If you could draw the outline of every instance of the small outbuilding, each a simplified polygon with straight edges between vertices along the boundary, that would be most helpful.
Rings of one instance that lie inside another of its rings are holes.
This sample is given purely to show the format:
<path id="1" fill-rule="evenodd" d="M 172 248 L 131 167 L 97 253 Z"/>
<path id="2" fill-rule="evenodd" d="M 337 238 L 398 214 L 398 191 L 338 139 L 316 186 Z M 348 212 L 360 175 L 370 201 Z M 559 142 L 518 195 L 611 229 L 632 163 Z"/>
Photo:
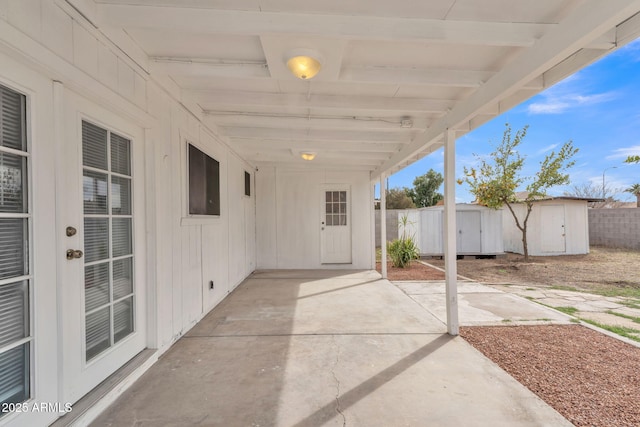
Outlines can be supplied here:
<path id="1" fill-rule="evenodd" d="M 535 200 L 528 223 L 527 238 L 529 256 L 539 256 L 570 255 L 585 254 L 589 253 L 588 210 L 588 202 L 599 200 L 585 198 L 563 197 L 551 197 Z M 504 251 L 523 254 L 522 233 L 517 227 L 509 208 L 502 209 L 503 223 Z M 511 206 L 518 217 L 522 222 L 526 214 L 526 205 L 522 203 L 516 203 Z"/>
<path id="2" fill-rule="evenodd" d="M 502 222 L 503 218 L 501 210 L 496 210 L 475 204 L 456 204 L 456 213 L 457 239 L 456 246 L 458 255 L 498 255 L 504 253 L 502 232 L 503 228 Z M 432 207 L 402 211 L 398 213 L 398 233 L 401 237 L 405 228 L 408 236 L 414 236 L 419 247 L 420 256 L 442 256 L 444 252 L 443 236 L 444 222 L 444 206 L 434 206 Z M 407 226 L 403 227 L 403 215 L 407 215 Z"/>

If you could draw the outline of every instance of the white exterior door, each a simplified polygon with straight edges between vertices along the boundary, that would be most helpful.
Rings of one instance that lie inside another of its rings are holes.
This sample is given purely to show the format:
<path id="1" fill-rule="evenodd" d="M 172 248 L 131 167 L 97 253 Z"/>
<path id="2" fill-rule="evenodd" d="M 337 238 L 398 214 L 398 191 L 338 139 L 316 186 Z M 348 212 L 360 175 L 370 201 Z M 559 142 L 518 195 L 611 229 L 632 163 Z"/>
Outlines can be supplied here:
<path id="1" fill-rule="evenodd" d="M 352 262 L 351 236 L 350 197 L 350 190 L 348 186 L 334 186 L 323 187 L 321 194 L 321 263 L 326 264 L 348 264 Z"/>
<path id="2" fill-rule="evenodd" d="M 541 251 L 544 253 L 564 253 L 566 250 L 565 225 L 565 213 L 563 205 L 540 205 L 541 225 Z"/>
<path id="3" fill-rule="evenodd" d="M 458 230 L 457 241 L 457 252 L 463 254 L 481 253 L 481 216 L 480 212 L 470 211 L 457 211 L 456 221 Z"/>
<path id="4" fill-rule="evenodd" d="M 19 66 L 0 54 L 0 62 L 4 63 L 0 73 L 0 425 L 24 426 L 47 425 L 58 415 L 33 409 L 40 402 L 58 402 L 57 396 L 56 290 L 55 286 L 56 266 L 53 257 L 55 250 L 55 217 L 50 213 L 54 204 L 54 150 L 43 131 L 49 124 L 43 116 L 51 101 L 51 82 L 36 74 Z"/>
<path id="5" fill-rule="evenodd" d="M 145 347 L 144 228 L 142 130 L 119 117 L 67 91 L 65 115 L 64 161 L 60 168 L 62 175 L 59 185 L 60 226 L 66 230 L 60 242 L 65 256 L 61 257 L 62 321 L 63 388 L 65 401 L 75 402 L 138 353 Z"/>

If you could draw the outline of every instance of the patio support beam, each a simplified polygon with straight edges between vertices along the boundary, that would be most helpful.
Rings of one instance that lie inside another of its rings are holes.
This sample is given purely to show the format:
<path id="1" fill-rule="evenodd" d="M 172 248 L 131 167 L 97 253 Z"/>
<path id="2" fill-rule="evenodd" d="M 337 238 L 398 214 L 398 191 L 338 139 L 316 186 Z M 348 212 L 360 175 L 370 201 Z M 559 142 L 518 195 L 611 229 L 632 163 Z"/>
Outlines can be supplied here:
<path id="1" fill-rule="evenodd" d="M 387 242 L 386 229 L 386 175 L 381 173 L 380 178 L 380 225 L 381 247 L 381 273 L 383 279 L 387 279 L 387 265 L 386 261 L 387 257 L 386 242 Z"/>
<path id="2" fill-rule="evenodd" d="M 457 237 L 456 229 L 455 170 L 455 131 L 451 129 L 446 129 L 444 137 L 444 172 L 445 176 L 444 185 L 444 232 L 444 252 L 445 266 L 447 331 L 450 335 L 455 336 L 459 334 L 458 308 L 457 287 L 457 267 L 456 263 L 457 257 L 456 243 Z"/>

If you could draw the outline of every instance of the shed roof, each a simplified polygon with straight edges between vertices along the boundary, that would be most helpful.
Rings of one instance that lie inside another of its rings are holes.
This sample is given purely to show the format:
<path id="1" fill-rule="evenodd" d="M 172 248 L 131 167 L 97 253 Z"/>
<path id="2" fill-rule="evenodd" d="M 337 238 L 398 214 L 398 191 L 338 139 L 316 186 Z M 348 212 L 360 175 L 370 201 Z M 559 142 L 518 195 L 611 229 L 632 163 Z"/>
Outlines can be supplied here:
<path id="1" fill-rule="evenodd" d="M 601 198 L 574 197 L 572 196 L 546 196 L 544 197 L 537 198 L 533 201 L 535 202 L 553 200 L 571 200 L 575 201 L 596 202 L 602 202 L 605 200 Z M 525 191 L 516 193 L 516 198 L 519 202 L 523 202 L 527 198 L 529 193 Z"/>

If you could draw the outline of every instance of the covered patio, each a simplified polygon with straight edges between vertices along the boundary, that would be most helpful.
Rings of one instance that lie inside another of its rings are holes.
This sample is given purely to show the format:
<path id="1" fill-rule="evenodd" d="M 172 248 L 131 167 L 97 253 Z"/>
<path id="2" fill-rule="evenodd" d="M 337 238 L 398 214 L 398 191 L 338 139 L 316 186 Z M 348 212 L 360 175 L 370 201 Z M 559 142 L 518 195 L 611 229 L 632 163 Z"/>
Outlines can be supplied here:
<path id="1" fill-rule="evenodd" d="M 510 426 L 571 425 L 554 410 L 460 338 L 448 336 L 444 322 L 396 286 L 371 271 L 286 270 L 256 272 L 169 350 L 153 367 L 94 422 L 94 426 L 126 425 L 147 426 L 207 425 L 212 426 L 456 426 L 465 425 Z M 530 321 L 542 317 L 566 321 L 561 315 L 523 299 L 510 301 L 511 309 L 528 315 Z M 488 300 L 507 296 L 476 283 L 463 283 L 461 292 Z M 404 285 L 412 295 L 437 294 L 439 283 L 413 283 Z M 485 306 L 471 303 L 475 308 L 461 310 L 462 323 L 472 323 L 479 310 L 492 311 Z M 427 303 L 444 317 L 444 298 Z"/>
<path id="2" fill-rule="evenodd" d="M 9 366 L 0 381 L 0 403 L 34 406 L 58 403 L 62 411 L 26 411 L 0 415 L 0 426 L 36 426 L 68 423 L 68 410 L 85 425 L 123 393 L 123 397 L 96 424 L 314 425 L 326 424 L 395 425 L 438 424 L 559 425 L 558 416 L 455 336 L 468 313 L 485 314 L 483 322 L 500 319 L 492 310 L 508 306 L 457 285 L 455 221 L 456 139 L 640 36 L 640 0 L 483 0 L 373 0 L 298 2 L 283 0 L 0 0 L 0 173 L 0 193 L 11 195 L 0 199 L 0 295 L 0 326 L 0 366 Z M 374 205 L 377 184 L 384 200 L 385 177 L 444 147 L 446 280 L 436 289 L 395 287 L 372 271 L 376 265 Z M 316 76 L 291 72 L 299 58 L 316 61 Z"/>

